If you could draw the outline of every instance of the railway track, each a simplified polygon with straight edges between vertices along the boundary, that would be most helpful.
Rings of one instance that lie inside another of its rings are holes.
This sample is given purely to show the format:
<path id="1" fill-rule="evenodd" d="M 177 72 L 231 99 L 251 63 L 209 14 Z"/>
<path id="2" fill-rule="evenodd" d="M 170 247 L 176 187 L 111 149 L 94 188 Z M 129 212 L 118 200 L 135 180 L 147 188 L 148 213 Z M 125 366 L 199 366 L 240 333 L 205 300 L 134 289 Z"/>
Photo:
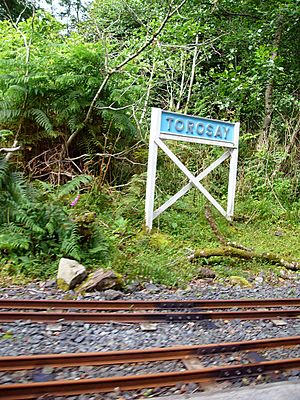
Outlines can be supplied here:
<path id="1" fill-rule="evenodd" d="M 291 359 L 267 360 L 231 365 L 225 365 L 214 367 L 200 368 L 193 370 L 165 372 L 161 373 L 123 376 L 116 376 L 105 378 L 70 380 L 61 380 L 44 382 L 9 384 L 0 385 L 0 399 L 10 400 L 27 399 L 32 399 L 39 396 L 50 395 L 58 396 L 77 395 L 87 393 L 101 393 L 112 392 L 117 388 L 122 391 L 146 388 L 167 387 L 182 383 L 200 383 L 209 380 L 231 380 L 278 371 L 294 369 L 300 369 L 300 357 Z M 282 347 L 300 346 L 300 336 L 295 337 L 277 338 L 253 341 L 233 342 L 194 346 L 181 346 L 169 348 L 157 348 L 142 350 L 138 350 L 92 353 L 56 354 L 10 357 L 0 357 L 0 370 L 11 371 L 38 368 L 43 366 L 64 367 L 87 365 L 105 365 L 126 364 L 157 361 L 194 358 L 213 354 L 218 357 L 225 353 L 231 353 L 244 352 Z"/>
<path id="2" fill-rule="evenodd" d="M 288 298 L 276 299 L 272 298 L 270 299 L 262 299 L 206 300 L 159 300 L 155 301 L 133 300 L 94 301 L 90 300 L 55 300 L 11 299 L 0 299 L 0 309 L 74 309 L 97 310 L 142 310 L 185 309 L 203 308 L 208 309 L 247 308 L 256 308 L 265 307 L 263 308 L 290 306 L 300 307 L 300 298 Z"/>
<path id="3" fill-rule="evenodd" d="M 0 299 L 0 309 L 5 310 L 17 309 L 19 311 L 0 311 L 0 322 L 11 322 L 17 320 L 28 320 L 40 322 L 56 322 L 61 320 L 70 321 L 79 321 L 97 323 L 117 322 L 124 323 L 163 322 L 185 322 L 218 319 L 267 319 L 290 318 L 298 318 L 300 314 L 300 299 L 294 298 L 287 298 L 283 299 L 273 299 L 253 300 L 249 299 L 239 300 L 201 300 L 171 301 L 167 300 L 159 301 L 93 301 L 71 300 L 38 300 Z M 228 311 L 231 307 L 235 311 Z M 56 309 L 63 310 L 57 313 Z M 74 312 L 69 310 L 81 310 Z"/>

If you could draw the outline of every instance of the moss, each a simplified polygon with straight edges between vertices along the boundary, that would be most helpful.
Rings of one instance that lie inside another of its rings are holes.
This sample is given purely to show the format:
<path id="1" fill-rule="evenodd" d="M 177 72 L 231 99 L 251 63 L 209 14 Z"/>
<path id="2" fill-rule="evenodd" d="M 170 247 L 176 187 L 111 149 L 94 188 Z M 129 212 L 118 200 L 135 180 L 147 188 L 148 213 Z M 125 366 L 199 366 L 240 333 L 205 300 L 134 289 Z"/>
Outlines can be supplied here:
<path id="1" fill-rule="evenodd" d="M 162 249 L 167 247 L 171 245 L 172 243 L 172 242 L 171 238 L 167 235 L 163 233 L 161 233 L 155 232 L 157 233 L 153 233 L 150 238 L 150 244 L 153 248 Z"/>
<path id="2" fill-rule="evenodd" d="M 57 286 L 60 290 L 67 291 L 69 290 L 69 285 L 62 279 L 57 279 L 56 284 L 57 282 Z"/>
<path id="3" fill-rule="evenodd" d="M 249 281 L 245 278 L 240 276 L 232 276 L 229 278 L 229 282 L 233 285 L 237 285 L 245 287 L 252 287 L 252 286 Z"/>

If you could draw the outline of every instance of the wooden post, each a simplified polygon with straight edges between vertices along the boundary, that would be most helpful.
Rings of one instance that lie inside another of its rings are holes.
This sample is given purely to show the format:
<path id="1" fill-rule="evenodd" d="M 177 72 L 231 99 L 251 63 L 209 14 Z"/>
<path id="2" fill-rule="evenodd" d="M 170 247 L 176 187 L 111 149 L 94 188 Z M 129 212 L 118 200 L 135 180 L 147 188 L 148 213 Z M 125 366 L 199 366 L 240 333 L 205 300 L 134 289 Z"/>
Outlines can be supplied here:
<path id="1" fill-rule="evenodd" d="M 145 208 L 146 220 L 146 229 L 150 232 L 152 228 L 154 207 L 155 187 L 156 173 L 157 157 L 158 147 L 155 141 L 159 136 L 160 131 L 161 113 L 161 109 L 156 108 L 152 108 L 151 117 L 151 125 L 149 147 L 147 175 L 146 198 Z"/>
<path id="2" fill-rule="evenodd" d="M 232 218 L 234 211 L 234 205 L 236 186 L 237 169 L 238 157 L 238 149 L 239 135 L 240 123 L 238 122 L 239 123 L 235 123 L 234 130 L 234 140 L 235 148 L 231 150 L 231 154 L 229 172 L 228 194 L 227 209 L 227 218 L 230 219 Z"/>

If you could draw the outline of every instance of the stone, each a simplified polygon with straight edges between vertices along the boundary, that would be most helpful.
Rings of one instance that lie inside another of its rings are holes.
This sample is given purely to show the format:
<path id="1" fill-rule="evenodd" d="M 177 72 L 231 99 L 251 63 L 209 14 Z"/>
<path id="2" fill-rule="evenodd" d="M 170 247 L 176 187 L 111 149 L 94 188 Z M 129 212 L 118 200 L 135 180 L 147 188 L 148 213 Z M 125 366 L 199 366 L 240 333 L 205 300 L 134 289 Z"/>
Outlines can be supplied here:
<path id="1" fill-rule="evenodd" d="M 279 327 L 288 325 L 287 324 L 287 322 L 283 320 L 277 319 L 279 320 L 274 319 L 270 321 L 274 324 L 272 325 Z"/>
<path id="2" fill-rule="evenodd" d="M 279 276 L 284 279 L 294 279 L 295 277 L 295 275 L 289 271 L 285 269 L 281 269 L 279 272 Z"/>
<path id="3" fill-rule="evenodd" d="M 116 287 L 120 286 L 122 283 L 122 279 L 120 275 L 111 270 L 106 271 L 103 269 L 98 269 L 88 277 L 87 281 L 79 288 L 79 291 L 84 291 L 88 292 L 95 291 L 104 291 Z"/>
<path id="4" fill-rule="evenodd" d="M 44 285 L 45 288 L 54 288 L 56 285 L 56 281 L 54 280 L 47 280 Z"/>
<path id="5" fill-rule="evenodd" d="M 157 329 L 157 324 L 155 323 L 141 323 L 140 326 L 141 330 L 144 331 L 156 331 Z"/>
<path id="6" fill-rule="evenodd" d="M 126 291 L 131 292 L 136 292 L 141 290 L 142 288 L 142 287 L 141 283 L 137 281 L 134 281 L 130 283 L 126 286 Z"/>
<path id="7" fill-rule="evenodd" d="M 75 260 L 65 258 L 61 258 L 58 269 L 57 278 L 57 285 L 60 289 L 65 290 L 70 290 L 80 283 L 85 279 L 87 275 L 86 268 Z"/>
<path id="8" fill-rule="evenodd" d="M 146 291 L 149 291 L 151 293 L 156 293 L 160 291 L 160 288 L 152 283 L 145 283 L 144 287 Z"/>
<path id="9" fill-rule="evenodd" d="M 104 292 L 104 296 L 106 300 L 115 300 L 120 299 L 123 295 L 123 293 L 119 291 L 111 289 L 109 289 Z"/>
<path id="10" fill-rule="evenodd" d="M 255 283 L 260 284 L 258 285 L 263 284 L 264 280 L 265 279 L 261 276 L 257 276 L 255 279 Z"/>
<path id="11" fill-rule="evenodd" d="M 240 276 L 232 276 L 228 278 L 230 279 L 229 280 L 230 284 L 235 285 L 237 285 L 241 287 L 247 287 L 251 288 L 252 286 L 249 281 L 245 278 Z"/>
<path id="12" fill-rule="evenodd" d="M 283 236 L 284 234 L 285 233 L 279 230 L 277 231 L 275 231 L 275 236 Z"/>
<path id="13" fill-rule="evenodd" d="M 205 267 L 201 267 L 199 270 L 198 277 L 203 278 L 215 278 L 216 276 L 215 272 L 209 268 Z"/>

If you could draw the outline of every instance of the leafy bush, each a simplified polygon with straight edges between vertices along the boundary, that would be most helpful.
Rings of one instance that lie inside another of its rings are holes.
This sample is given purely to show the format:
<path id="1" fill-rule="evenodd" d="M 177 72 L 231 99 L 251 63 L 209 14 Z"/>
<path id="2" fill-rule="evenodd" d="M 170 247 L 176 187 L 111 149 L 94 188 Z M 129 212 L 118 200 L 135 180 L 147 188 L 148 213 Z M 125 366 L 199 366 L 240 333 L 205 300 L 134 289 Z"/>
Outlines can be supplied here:
<path id="1" fill-rule="evenodd" d="M 44 277 L 51 274 L 51 264 L 62 256 L 73 258 L 79 261 L 84 258 L 87 263 L 97 264 L 103 260 L 109 247 L 105 238 L 95 222 L 95 218 L 87 213 L 79 217 L 70 205 L 70 195 L 74 196 L 74 191 L 79 191 L 80 186 L 89 184 L 91 177 L 83 175 L 78 177 L 64 185 L 56 188 L 44 182 L 36 182 L 32 184 L 26 181 L 20 173 L 14 172 L 6 160 L 2 158 L 0 162 L 0 205 L 2 210 L 0 224 L 1 228 L 0 241 L 0 250 L 3 259 L 11 261 L 14 266 L 13 270 L 34 276 Z M 33 267 L 40 262 L 39 268 Z"/>

